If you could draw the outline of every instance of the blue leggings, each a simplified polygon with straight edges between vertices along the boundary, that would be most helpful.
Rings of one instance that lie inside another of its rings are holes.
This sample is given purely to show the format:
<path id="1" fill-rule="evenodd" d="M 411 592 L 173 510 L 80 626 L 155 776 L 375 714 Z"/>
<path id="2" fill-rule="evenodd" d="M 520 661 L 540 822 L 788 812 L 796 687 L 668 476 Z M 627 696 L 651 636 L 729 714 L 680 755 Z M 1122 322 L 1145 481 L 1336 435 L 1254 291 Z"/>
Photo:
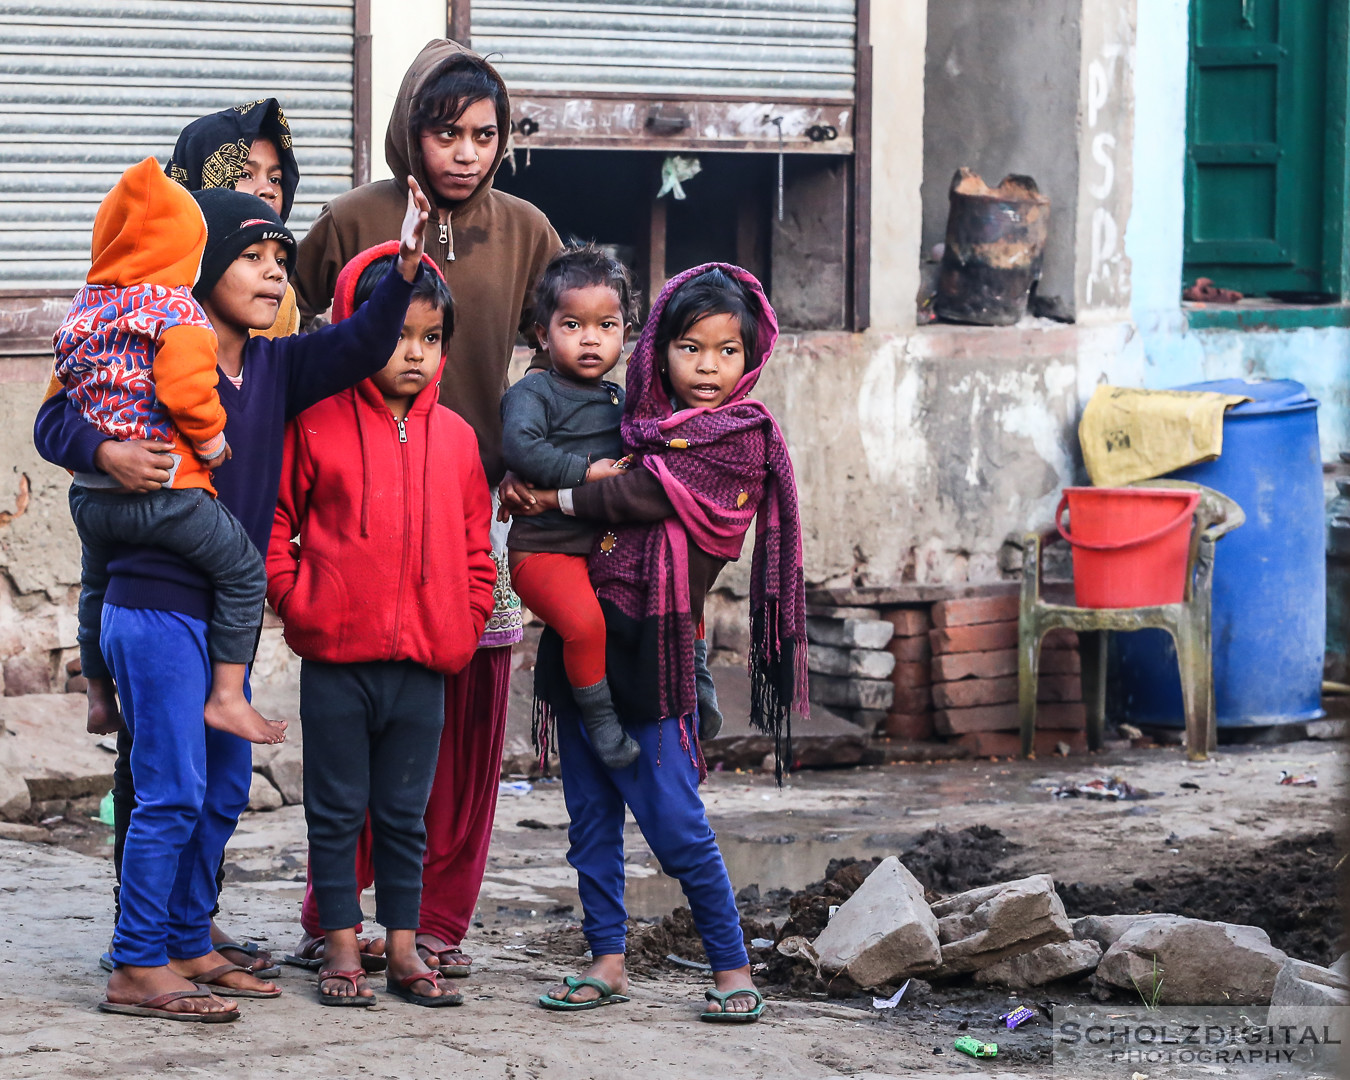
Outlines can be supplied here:
<path id="1" fill-rule="evenodd" d="M 248 800 L 251 777 L 251 746 L 246 740 L 205 726 L 202 711 L 212 685 L 206 622 L 170 611 L 133 609 L 105 603 L 101 623 L 102 649 L 116 679 L 123 715 L 132 739 L 130 761 L 136 796 L 125 843 L 120 890 L 120 915 L 113 940 L 112 957 L 116 964 L 149 967 L 165 965 L 169 959 L 194 959 L 211 951 L 210 916 L 216 901 L 216 875 L 225 847 Z"/>
<path id="2" fill-rule="evenodd" d="M 679 720 L 669 719 L 626 729 L 642 748 L 635 764 L 621 770 L 609 770 L 595 756 L 575 713 L 569 710 L 555 714 L 558 748 L 565 801 L 570 816 L 568 861 L 578 873 L 578 888 L 583 908 L 583 930 L 594 956 L 624 953 L 626 944 L 625 877 L 623 834 L 626 804 L 665 873 L 680 882 L 712 968 L 716 971 L 736 970 L 748 963 L 732 886 L 698 791 L 698 769 L 680 745 Z"/>

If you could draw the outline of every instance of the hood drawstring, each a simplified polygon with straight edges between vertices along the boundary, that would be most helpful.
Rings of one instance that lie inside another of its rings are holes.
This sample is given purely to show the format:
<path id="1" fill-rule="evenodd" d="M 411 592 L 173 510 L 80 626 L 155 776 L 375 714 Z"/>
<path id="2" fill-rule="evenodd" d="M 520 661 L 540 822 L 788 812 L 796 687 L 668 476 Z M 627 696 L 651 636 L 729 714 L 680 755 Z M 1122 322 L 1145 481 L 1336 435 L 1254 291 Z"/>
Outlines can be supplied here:
<path id="1" fill-rule="evenodd" d="M 369 513 L 370 493 L 373 486 L 373 473 L 368 446 L 368 437 L 359 393 L 353 393 L 352 397 L 355 413 L 362 460 L 362 486 L 360 524 L 360 535 L 366 538 L 369 534 Z"/>

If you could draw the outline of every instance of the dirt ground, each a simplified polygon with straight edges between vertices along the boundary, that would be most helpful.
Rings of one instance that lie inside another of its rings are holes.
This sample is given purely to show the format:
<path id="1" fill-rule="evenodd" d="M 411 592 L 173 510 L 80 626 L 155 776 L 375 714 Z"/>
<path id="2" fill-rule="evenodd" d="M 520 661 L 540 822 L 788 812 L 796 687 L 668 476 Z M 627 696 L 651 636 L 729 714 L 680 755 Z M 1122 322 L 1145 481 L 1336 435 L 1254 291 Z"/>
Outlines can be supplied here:
<path id="1" fill-rule="evenodd" d="M 631 1004 L 571 1015 L 544 1012 L 534 1003 L 544 988 L 583 964 L 574 876 L 565 861 L 565 813 L 558 782 L 500 798 L 492 857 L 467 950 L 478 959 L 463 1008 L 433 1012 L 394 1002 L 357 1015 L 316 1005 L 311 974 L 285 967 L 279 1001 L 241 1002 L 243 1021 L 217 1029 L 108 1016 L 95 1011 L 103 982 L 95 961 L 109 939 L 112 877 L 107 832 L 80 808 L 47 825 L 55 845 L 0 842 L 0 927 L 6 935 L 0 974 L 0 1077 L 268 1076 L 608 1080 L 641 1069 L 650 1080 L 727 1075 L 750 1078 L 1049 1076 L 1048 1025 L 1042 1020 L 1008 1034 L 995 1018 L 1020 1002 L 1014 995 L 969 986 L 920 987 L 890 1013 L 873 1010 L 870 997 L 775 997 L 762 1023 L 741 1029 L 697 1022 L 706 975 L 657 960 L 634 978 Z M 1324 963 L 1343 948 L 1333 896 L 1345 795 L 1338 743 L 1304 742 L 1283 745 L 1225 747 L 1211 762 L 1192 764 L 1176 749 L 1138 750 L 1071 759 L 902 765 L 797 774 L 780 790 L 763 774 L 714 773 L 707 784 L 707 803 L 747 915 L 782 927 L 787 893 L 822 878 L 831 859 L 870 858 L 910 850 L 928 830 L 988 827 L 973 846 L 929 833 L 915 859 L 935 886 L 1049 871 L 1074 915 L 1096 910 L 1172 910 L 1256 922 L 1294 955 Z M 300 807 L 245 816 L 228 854 L 222 925 L 282 952 L 293 946 L 304 865 L 304 827 Z M 628 849 L 630 913 L 655 921 L 681 903 L 678 885 L 662 877 L 631 824 Z M 1117 774 L 1154 797 L 1120 804 L 1050 797 L 1055 785 L 1104 773 Z M 1000 1043 L 997 1061 L 973 1061 L 953 1052 L 952 1039 L 963 1032 Z M 1285 770 L 1318 775 L 1317 787 L 1279 786 Z M 1086 992 L 1079 987 L 1057 989 L 1056 1001 Z M 1231 901 L 1227 917 L 1207 908 Z"/>

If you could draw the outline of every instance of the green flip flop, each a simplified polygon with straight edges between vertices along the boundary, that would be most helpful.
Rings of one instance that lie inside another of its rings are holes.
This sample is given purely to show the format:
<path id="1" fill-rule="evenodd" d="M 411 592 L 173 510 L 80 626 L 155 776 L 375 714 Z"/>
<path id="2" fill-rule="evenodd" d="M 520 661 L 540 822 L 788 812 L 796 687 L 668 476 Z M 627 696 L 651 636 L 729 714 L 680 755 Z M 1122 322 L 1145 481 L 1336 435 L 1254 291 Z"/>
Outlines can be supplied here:
<path id="1" fill-rule="evenodd" d="M 539 1003 L 546 1009 L 557 1011 L 579 1011 L 592 1009 L 611 1004 L 628 1002 L 631 998 L 614 992 L 610 986 L 602 980 L 594 977 L 565 976 L 564 982 L 569 989 L 563 999 L 554 998 L 546 994 L 540 996 Z M 593 1000 L 576 1002 L 571 1000 L 572 993 L 583 987 L 591 987 L 597 990 L 601 996 Z"/>
<path id="2" fill-rule="evenodd" d="M 706 1000 L 717 1003 L 722 1008 L 718 1011 L 705 1011 L 699 1016 L 702 1021 L 717 1023 L 753 1023 L 759 1019 L 765 1008 L 765 1001 L 762 994 L 757 989 L 746 988 L 722 992 L 712 989 L 705 991 Z M 756 1003 L 753 1009 L 740 1012 L 726 1011 L 727 1000 L 738 995 L 752 995 Z"/>

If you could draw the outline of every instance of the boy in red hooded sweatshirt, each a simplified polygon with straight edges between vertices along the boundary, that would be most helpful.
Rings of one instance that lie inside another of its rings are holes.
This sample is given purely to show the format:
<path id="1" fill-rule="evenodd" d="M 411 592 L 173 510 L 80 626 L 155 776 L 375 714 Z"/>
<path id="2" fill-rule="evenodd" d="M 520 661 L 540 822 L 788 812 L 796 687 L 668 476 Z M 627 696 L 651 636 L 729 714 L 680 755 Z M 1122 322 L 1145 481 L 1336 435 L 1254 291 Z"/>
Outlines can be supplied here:
<path id="1" fill-rule="evenodd" d="M 472 658 L 492 605 L 496 571 L 489 539 L 490 497 L 473 428 L 437 401 L 444 338 L 453 330 L 453 305 L 439 272 L 424 274 L 414 288 L 398 347 L 381 373 L 304 411 L 289 425 L 277 511 L 268 554 L 268 598 L 284 622 L 286 642 L 301 656 L 301 722 L 304 728 L 304 802 L 309 835 L 312 885 L 325 938 L 324 965 L 319 974 L 320 1001 L 325 1005 L 370 1006 L 376 999 L 365 982 L 357 937 L 361 916 L 356 868 L 358 839 L 369 812 L 379 921 L 388 930 L 388 992 L 418 1005 L 459 1005 L 461 997 L 443 990 L 416 950 L 425 837 L 424 814 L 433 779 L 444 718 L 444 677 L 462 671 Z M 345 319 L 368 298 L 398 252 L 393 241 L 367 250 L 348 263 L 337 280 L 333 320 Z"/>

